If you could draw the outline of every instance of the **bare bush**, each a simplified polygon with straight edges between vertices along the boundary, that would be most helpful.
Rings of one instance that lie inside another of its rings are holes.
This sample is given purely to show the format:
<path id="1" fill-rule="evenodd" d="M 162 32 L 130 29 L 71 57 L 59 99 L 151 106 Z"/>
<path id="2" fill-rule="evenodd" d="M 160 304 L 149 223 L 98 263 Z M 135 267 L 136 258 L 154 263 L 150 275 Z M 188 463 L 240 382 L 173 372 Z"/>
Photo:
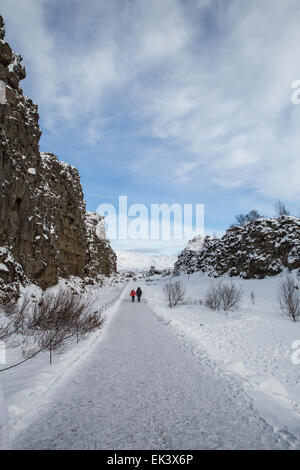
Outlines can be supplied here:
<path id="1" fill-rule="evenodd" d="M 3 311 L 5 315 L 0 326 L 0 340 L 4 340 L 9 341 L 10 345 L 13 346 L 18 335 L 24 335 L 27 330 L 28 319 L 30 314 L 31 308 L 33 304 L 32 301 L 28 295 L 24 295 L 21 299 L 17 300 L 12 300 L 8 303 L 2 306 Z"/>
<path id="2" fill-rule="evenodd" d="M 205 305 L 212 310 L 220 310 L 221 308 L 221 297 L 219 287 L 220 284 L 213 284 L 207 289 L 205 297 Z"/>
<path id="3" fill-rule="evenodd" d="M 175 306 L 180 302 L 184 302 L 185 293 L 185 289 L 181 281 L 178 280 L 173 282 L 171 281 L 167 283 L 163 286 L 163 291 L 168 301 L 169 307 L 172 307 L 171 308 Z"/>
<path id="4" fill-rule="evenodd" d="M 242 288 L 238 287 L 232 282 L 229 284 L 227 284 L 220 282 L 219 283 L 211 285 L 207 290 L 205 298 L 205 305 L 209 308 L 213 310 L 222 310 L 226 311 L 233 310 L 238 307 L 240 301 L 242 297 Z"/>
<path id="5" fill-rule="evenodd" d="M 82 339 L 89 335 L 91 332 L 101 327 L 103 323 L 103 320 L 99 311 L 100 310 L 92 311 L 92 304 L 89 303 L 85 305 L 85 309 L 82 315 L 80 316 L 79 321 L 76 322 L 76 334 L 77 344 L 81 338 Z"/>
<path id="6" fill-rule="evenodd" d="M 223 284 L 221 287 L 221 295 L 222 303 L 221 301 L 222 309 L 226 311 L 235 309 L 238 305 L 241 299 L 242 295 L 242 288 L 238 287 L 232 282 L 229 284 Z"/>
<path id="7" fill-rule="evenodd" d="M 291 274 L 289 274 L 281 280 L 277 292 L 277 299 L 281 310 L 284 314 L 288 316 L 295 322 L 300 318 L 300 301 L 299 290 L 295 288 L 294 280 Z"/>
<path id="8" fill-rule="evenodd" d="M 102 325 L 101 313 L 93 307 L 95 302 L 91 297 L 76 295 L 71 290 L 60 289 L 57 293 L 46 292 L 39 301 L 33 302 L 27 295 L 18 301 L 14 301 L 3 307 L 5 315 L 3 324 L 0 327 L 0 339 L 10 340 L 10 346 L 17 337 L 16 346 L 22 345 L 23 353 L 26 358 L 33 357 L 42 351 L 48 350 L 50 355 L 50 364 L 52 361 L 52 352 L 62 349 L 67 340 L 76 337 L 77 342 Z"/>
<path id="9" fill-rule="evenodd" d="M 28 331 L 34 335 L 34 349 L 41 350 L 48 350 L 50 355 L 50 364 L 52 361 L 52 354 L 54 351 L 61 350 L 67 340 L 75 336 L 77 337 L 77 341 L 95 329 L 100 327 L 102 323 L 102 319 L 98 313 L 93 311 L 94 301 L 87 297 L 77 295 L 65 290 L 61 290 L 56 294 L 46 293 L 40 301 L 34 307 L 32 317 L 28 326 Z M 32 349 L 27 353 L 32 355 Z"/>

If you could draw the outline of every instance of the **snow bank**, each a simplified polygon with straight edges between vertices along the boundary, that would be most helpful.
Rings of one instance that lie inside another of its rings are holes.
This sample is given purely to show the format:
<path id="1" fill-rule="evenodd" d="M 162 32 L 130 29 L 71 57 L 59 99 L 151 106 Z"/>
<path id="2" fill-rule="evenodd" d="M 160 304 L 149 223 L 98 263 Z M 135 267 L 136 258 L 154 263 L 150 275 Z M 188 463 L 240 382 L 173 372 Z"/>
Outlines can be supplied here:
<path id="1" fill-rule="evenodd" d="M 300 339 L 300 322 L 294 323 L 280 313 L 276 300 L 276 291 L 280 276 L 258 280 L 250 280 L 234 279 L 242 287 L 244 292 L 241 305 L 237 311 L 228 313 L 211 311 L 203 305 L 199 305 L 199 299 L 203 299 L 207 288 L 214 281 L 207 276 L 199 276 L 199 272 L 191 275 L 183 275 L 179 277 L 186 287 L 188 303 L 172 309 L 168 307 L 162 291 L 163 281 L 148 282 L 142 287 L 145 295 L 159 319 L 171 328 L 181 342 L 190 347 L 198 354 L 205 352 L 228 374 L 239 378 L 248 394 L 253 400 L 256 407 L 260 409 L 263 415 L 277 427 L 292 431 L 300 439 L 300 363 L 292 359 L 297 356 L 296 341 Z M 255 300 L 253 305 L 249 294 L 254 291 Z"/>
<path id="2" fill-rule="evenodd" d="M 97 286 L 88 286 L 88 289 L 97 296 L 96 308 L 100 308 L 117 296 L 121 294 L 118 300 L 114 305 L 104 312 L 104 326 L 99 330 L 92 333 L 86 340 L 82 341 L 78 344 L 73 340 L 67 344 L 63 352 L 59 354 L 55 354 L 53 364 L 49 365 L 49 356 L 47 352 L 41 353 L 34 358 L 17 367 L 1 373 L 4 394 L 7 404 L 9 428 L 12 441 L 16 434 L 22 430 L 40 411 L 43 407 L 47 407 L 48 399 L 51 393 L 55 391 L 55 386 L 71 374 L 76 366 L 80 364 L 83 359 L 92 352 L 95 345 L 104 337 L 107 326 L 112 319 L 122 297 L 122 292 L 125 285 L 120 283 L 116 285 L 100 288 Z M 7 366 L 17 363 L 22 357 L 20 348 L 7 350 Z M 40 289 L 36 286 L 32 285 L 23 291 L 39 297 L 40 293 Z M 72 284 L 75 290 L 79 289 L 74 280 Z M 48 289 L 53 292 L 57 286 Z"/>
<path id="3" fill-rule="evenodd" d="M 7 413 L 3 394 L 2 393 L 1 382 L 0 385 L 0 450 L 4 450 L 8 449 L 8 442 L 9 444 L 8 435 Z"/>

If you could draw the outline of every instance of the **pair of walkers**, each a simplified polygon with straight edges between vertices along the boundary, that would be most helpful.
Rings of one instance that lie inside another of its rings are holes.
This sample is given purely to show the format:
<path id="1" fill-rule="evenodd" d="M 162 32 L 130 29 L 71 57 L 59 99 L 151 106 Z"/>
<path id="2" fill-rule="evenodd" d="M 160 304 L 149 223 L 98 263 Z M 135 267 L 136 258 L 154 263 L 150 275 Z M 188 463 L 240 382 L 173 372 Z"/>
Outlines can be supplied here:
<path id="1" fill-rule="evenodd" d="M 142 291 L 140 287 L 137 287 L 139 288 L 135 291 L 136 290 L 132 289 L 130 295 L 132 298 L 132 302 L 136 301 L 135 300 L 135 296 L 137 297 L 138 301 L 139 302 L 140 302 L 142 294 Z"/>

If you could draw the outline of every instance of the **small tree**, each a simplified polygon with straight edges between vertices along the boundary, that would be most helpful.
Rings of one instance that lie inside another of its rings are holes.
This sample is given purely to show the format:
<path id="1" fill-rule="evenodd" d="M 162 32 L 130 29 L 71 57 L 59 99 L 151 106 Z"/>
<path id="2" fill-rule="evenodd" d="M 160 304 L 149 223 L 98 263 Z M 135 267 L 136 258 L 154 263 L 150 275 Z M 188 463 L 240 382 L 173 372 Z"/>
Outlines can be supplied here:
<path id="1" fill-rule="evenodd" d="M 294 280 L 291 274 L 288 274 L 285 278 L 280 281 L 279 286 L 277 292 L 277 298 L 281 311 L 286 315 L 290 317 L 293 322 L 296 322 L 300 317 L 300 301 L 299 290 L 295 288 Z"/>
<path id="2" fill-rule="evenodd" d="M 252 210 L 247 214 L 240 214 L 235 217 L 236 221 L 236 222 L 234 225 L 244 226 L 246 223 L 254 221 L 262 217 L 263 216 L 259 214 L 257 210 Z"/>
<path id="3" fill-rule="evenodd" d="M 148 277 L 149 275 L 149 277 L 157 274 L 161 274 L 161 271 L 157 269 L 157 268 L 153 265 L 152 264 L 147 274 Z"/>
<path id="4" fill-rule="evenodd" d="M 279 200 L 275 203 L 275 208 L 277 217 L 284 216 L 289 216 L 290 214 L 290 213 L 284 204 L 284 203 Z"/>
<path id="5" fill-rule="evenodd" d="M 262 217 L 258 212 L 257 210 L 252 210 L 247 214 L 246 218 L 247 216 L 247 221 L 252 222 L 250 221 L 254 221 Z"/>
<path id="6" fill-rule="evenodd" d="M 185 289 L 181 281 L 178 280 L 173 282 L 171 281 L 167 283 L 163 286 L 163 291 L 168 301 L 169 307 L 173 307 L 184 300 L 185 293 Z"/>

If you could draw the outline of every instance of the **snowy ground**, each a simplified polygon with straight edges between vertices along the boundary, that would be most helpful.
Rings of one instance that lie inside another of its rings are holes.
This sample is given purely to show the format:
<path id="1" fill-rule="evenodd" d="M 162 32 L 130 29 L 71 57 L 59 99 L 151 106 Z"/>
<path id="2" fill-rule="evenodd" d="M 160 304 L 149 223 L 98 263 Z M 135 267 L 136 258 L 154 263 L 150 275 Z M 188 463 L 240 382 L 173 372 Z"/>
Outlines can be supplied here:
<path id="1" fill-rule="evenodd" d="M 128 292 L 124 292 L 121 304 L 107 327 L 104 338 L 96 343 L 92 351 L 70 375 L 64 377 L 33 419 L 25 420 L 14 434 L 12 444 L 15 449 L 242 449 L 281 449 L 290 448 L 293 444 L 293 436 L 275 432 L 259 415 L 237 381 L 222 375 L 206 355 L 196 356 L 181 346 L 169 329 L 159 322 L 145 301 L 140 304 L 130 302 Z"/>
<path id="2" fill-rule="evenodd" d="M 86 356 L 91 353 L 95 344 L 104 337 L 106 325 L 109 323 L 118 306 L 118 300 L 113 306 L 104 313 L 105 322 L 103 328 L 89 336 L 86 340 L 82 341 L 77 344 L 74 340 L 66 345 L 63 353 L 55 354 L 53 360 L 53 364 L 49 365 L 49 357 L 48 353 L 41 353 L 36 357 L 10 370 L 1 373 L 0 377 L 8 411 L 9 425 L 11 440 L 21 425 L 21 427 L 45 406 L 52 389 L 66 376 L 70 375 L 81 362 L 83 362 Z M 117 296 L 125 286 L 122 284 L 118 284 L 114 286 L 107 286 L 102 288 L 90 286 L 91 292 L 95 291 L 97 296 L 97 302 L 96 306 L 100 307 Z M 22 359 L 20 348 L 7 350 L 7 363 L 0 368 L 7 367 L 18 362 Z M 34 292 L 38 297 L 39 289 L 31 286 L 29 292 Z M 73 282 L 73 286 L 77 283 Z"/>
<path id="3" fill-rule="evenodd" d="M 180 340 L 184 344 L 195 352 L 201 355 L 205 352 L 223 372 L 239 380 L 247 394 L 261 413 L 274 427 L 284 433 L 292 432 L 300 441 L 300 322 L 295 324 L 281 314 L 276 301 L 276 293 L 279 277 L 260 280 L 237 280 L 244 290 L 243 300 L 239 309 L 234 313 L 214 312 L 202 305 L 182 305 L 172 309 L 168 308 L 162 290 L 163 281 L 146 282 L 142 288 L 157 316 Z M 199 272 L 192 275 L 181 275 L 181 279 L 186 288 L 186 295 L 190 302 L 204 298 L 205 290 L 214 281 L 207 277 L 200 277 Z M 255 292 L 255 302 L 253 306 L 250 297 L 251 290 Z M 292 354 L 295 360 L 298 364 L 292 362 Z"/>
<path id="4" fill-rule="evenodd" d="M 213 312 L 193 301 L 203 297 L 211 279 L 194 274 L 180 277 L 187 289 L 188 304 L 169 309 L 162 292 L 163 280 L 154 277 L 142 284 L 143 296 L 141 305 L 128 301 L 131 285 L 127 285 L 118 302 L 108 313 L 105 328 L 78 345 L 71 345 L 63 356 L 55 356 L 55 365 L 48 366 L 48 356 L 41 356 L 3 375 L 4 389 L 8 406 L 12 447 L 16 449 L 288 449 L 300 449 L 300 421 L 299 366 L 291 361 L 293 341 L 300 339 L 300 323 L 294 324 L 278 311 L 274 295 L 279 278 L 246 281 L 238 280 L 244 288 L 244 297 L 240 309 L 233 313 Z M 121 285 L 107 288 L 107 299 L 112 298 Z M 250 293 L 255 291 L 255 304 L 251 304 Z"/>

